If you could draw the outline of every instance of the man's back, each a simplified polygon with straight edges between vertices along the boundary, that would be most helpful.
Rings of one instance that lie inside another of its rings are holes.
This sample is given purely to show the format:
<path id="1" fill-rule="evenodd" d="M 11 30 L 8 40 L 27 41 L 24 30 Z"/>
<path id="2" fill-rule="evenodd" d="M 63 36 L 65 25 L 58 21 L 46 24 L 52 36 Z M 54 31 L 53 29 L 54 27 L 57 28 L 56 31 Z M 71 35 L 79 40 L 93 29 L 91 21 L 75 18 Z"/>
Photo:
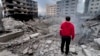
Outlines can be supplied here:
<path id="1" fill-rule="evenodd" d="M 74 27 L 72 23 L 70 21 L 70 17 L 68 15 L 65 19 L 67 20 L 61 24 L 60 30 L 60 34 L 62 38 L 61 39 L 61 52 L 64 53 L 64 47 L 66 42 L 66 49 L 65 54 L 68 55 L 69 51 L 69 46 L 72 38 L 73 41 L 74 37 Z"/>
<path id="2" fill-rule="evenodd" d="M 62 36 L 69 36 L 73 38 L 74 38 L 74 27 L 72 23 L 68 21 L 66 21 L 62 23 L 60 29 L 61 27 L 60 34 Z"/>

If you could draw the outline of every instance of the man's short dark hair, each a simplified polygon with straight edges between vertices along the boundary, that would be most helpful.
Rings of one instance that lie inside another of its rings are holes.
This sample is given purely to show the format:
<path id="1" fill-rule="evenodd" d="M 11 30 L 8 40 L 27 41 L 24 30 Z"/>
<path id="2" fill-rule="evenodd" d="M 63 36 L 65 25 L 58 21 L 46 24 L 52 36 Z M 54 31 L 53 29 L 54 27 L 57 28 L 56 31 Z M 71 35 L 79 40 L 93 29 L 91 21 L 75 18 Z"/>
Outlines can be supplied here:
<path id="1" fill-rule="evenodd" d="M 66 16 L 66 21 L 70 21 L 71 17 L 70 19 L 70 16 Z"/>

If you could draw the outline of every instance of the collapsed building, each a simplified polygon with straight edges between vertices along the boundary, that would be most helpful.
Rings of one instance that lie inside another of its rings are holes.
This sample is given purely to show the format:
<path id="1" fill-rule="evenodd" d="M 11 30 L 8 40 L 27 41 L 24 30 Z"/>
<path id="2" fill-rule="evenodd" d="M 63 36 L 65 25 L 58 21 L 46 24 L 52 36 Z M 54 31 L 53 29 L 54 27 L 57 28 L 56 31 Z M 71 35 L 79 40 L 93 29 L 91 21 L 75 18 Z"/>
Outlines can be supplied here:
<path id="1" fill-rule="evenodd" d="M 22 20 L 26 20 L 26 21 L 30 19 L 38 17 L 38 13 L 37 2 L 32 0 L 2 0 L 2 5 L 4 9 L 3 10 L 4 17 L 12 17 L 16 19 Z M 20 17 L 20 18 L 19 19 L 19 17 Z"/>

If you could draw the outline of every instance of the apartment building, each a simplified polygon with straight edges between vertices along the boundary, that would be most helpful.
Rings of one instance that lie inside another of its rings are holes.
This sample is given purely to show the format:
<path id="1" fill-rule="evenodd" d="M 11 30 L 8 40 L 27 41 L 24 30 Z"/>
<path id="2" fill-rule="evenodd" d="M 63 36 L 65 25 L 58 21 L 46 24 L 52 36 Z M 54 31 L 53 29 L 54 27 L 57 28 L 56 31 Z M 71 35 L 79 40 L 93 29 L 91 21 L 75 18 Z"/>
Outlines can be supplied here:
<path id="1" fill-rule="evenodd" d="M 90 0 L 85 0 L 84 7 L 84 13 L 88 13 L 89 3 Z"/>
<path id="2" fill-rule="evenodd" d="M 47 5 L 46 8 L 46 15 L 49 16 L 56 16 L 57 12 L 57 5 Z"/>
<path id="3" fill-rule="evenodd" d="M 77 8 L 78 0 L 60 0 L 62 1 L 58 1 L 57 4 L 57 15 L 60 16 L 75 16 L 77 12 Z M 61 14 L 60 15 L 60 13 L 61 13 Z"/>
<path id="4" fill-rule="evenodd" d="M 61 6 L 63 5 L 62 2 L 63 1 L 57 1 L 57 16 L 62 16 L 63 15 L 62 10 L 63 7 Z"/>
<path id="5" fill-rule="evenodd" d="M 91 17 L 92 16 L 100 15 L 100 0 L 89 0 L 89 2 L 88 13 Z"/>
<path id="6" fill-rule="evenodd" d="M 21 21 L 21 19 L 24 20 L 32 19 L 33 17 L 37 17 L 38 15 L 38 13 L 37 2 L 32 0 L 2 0 L 2 5 L 4 9 L 3 10 L 4 17 L 13 17 L 17 19 L 19 19 L 19 16 Z"/>

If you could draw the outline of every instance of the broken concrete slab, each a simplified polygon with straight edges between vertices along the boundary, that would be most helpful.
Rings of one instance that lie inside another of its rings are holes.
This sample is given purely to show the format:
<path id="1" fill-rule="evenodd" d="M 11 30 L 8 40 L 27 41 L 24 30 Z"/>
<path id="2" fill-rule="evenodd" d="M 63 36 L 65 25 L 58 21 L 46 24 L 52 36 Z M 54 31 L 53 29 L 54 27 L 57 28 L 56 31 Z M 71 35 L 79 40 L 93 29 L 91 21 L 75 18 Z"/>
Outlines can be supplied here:
<path id="1" fill-rule="evenodd" d="M 34 44 L 33 47 L 35 49 L 37 49 L 39 45 L 38 44 Z"/>
<path id="2" fill-rule="evenodd" d="M 30 38 L 34 38 L 39 36 L 41 34 L 39 33 L 34 33 L 36 34 L 32 34 L 31 33 Z"/>
<path id="3" fill-rule="evenodd" d="M 27 37 L 23 39 L 23 41 L 27 41 L 30 40 L 30 37 Z"/>
<path id="4" fill-rule="evenodd" d="M 47 40 L 46 43 L 48 44 L 52 43 L 52 40 Z"/>
<path id="5" fill-rule="evenodd" d="M 23 39 L 24 43 L 25 42 L 31 39 L 38 37 L 40 34 L 41 33 L 34 33 L 36 34 L 31 34 L 31 35 Z"/>
<path id="6" fill-rule="evenodd" d="M 81 45 L 82 51 L 85 56 L 91 56 L 91 54 L 90 50 L 88 50 L 86 45 Z"/>
<path id="7" fill-rule="evenodd" d="M 76 51 L 76 49 L 74 48 L 70 48 L 70 52 L 75 53 Z"/>
<path id="8" fill-rule="evenodd" d="M 85 45 L 81 45 L 82 48 L 85 49 L 88 47 Z"/>
<path id="9" fill-rule="evenodd" d="M 10 18 L 3 18 L 2 20 L 5 30 L 11 29 L 10 30 L 17 28 L 23 27 L 24 25 L 24 23 L 20 21 L 17 21 L 12 18 L 8 17 Z"/>
<path id="10" fill-rule="evenodd" d="M 29 49 L 28 52 L 29 55 L 33 55 L 33 50 L 31 49 Z"/>
<path id="11" fill-rule="evenodd" d="M 94 42 L 100 46 L 100 38 L 96 38 L 98 39 L 94 39 Z"/>
<path id="12" fill-rule="evenodd" d="M 83 49 L 83 54 L 84 52 L 85 56 L 92 56 L 91 52 L 89 50 L 85 49 Z"/>
<path id="13" fill-rule="evenodd" d="M 5 42 L 15 38 L 20 36 L 24 34 L 25 33 L 21 30 L 18 31 L 9 33 L 1 35 L 0 38 L 0 42 Z"/>
<path id="14" fill-rule="evenodd" d="M 3 50 L 5 51 L 0 52 L 0 56 L 19 56 L 17 54 L 13 54 L 13 53 L 7 50 Z"/>
<path id="15" fill-rule="evenodd" d="M 29 49 L 28 46 L 27 48 L 23 50 L 23 54 L 27 54 Z"/>

